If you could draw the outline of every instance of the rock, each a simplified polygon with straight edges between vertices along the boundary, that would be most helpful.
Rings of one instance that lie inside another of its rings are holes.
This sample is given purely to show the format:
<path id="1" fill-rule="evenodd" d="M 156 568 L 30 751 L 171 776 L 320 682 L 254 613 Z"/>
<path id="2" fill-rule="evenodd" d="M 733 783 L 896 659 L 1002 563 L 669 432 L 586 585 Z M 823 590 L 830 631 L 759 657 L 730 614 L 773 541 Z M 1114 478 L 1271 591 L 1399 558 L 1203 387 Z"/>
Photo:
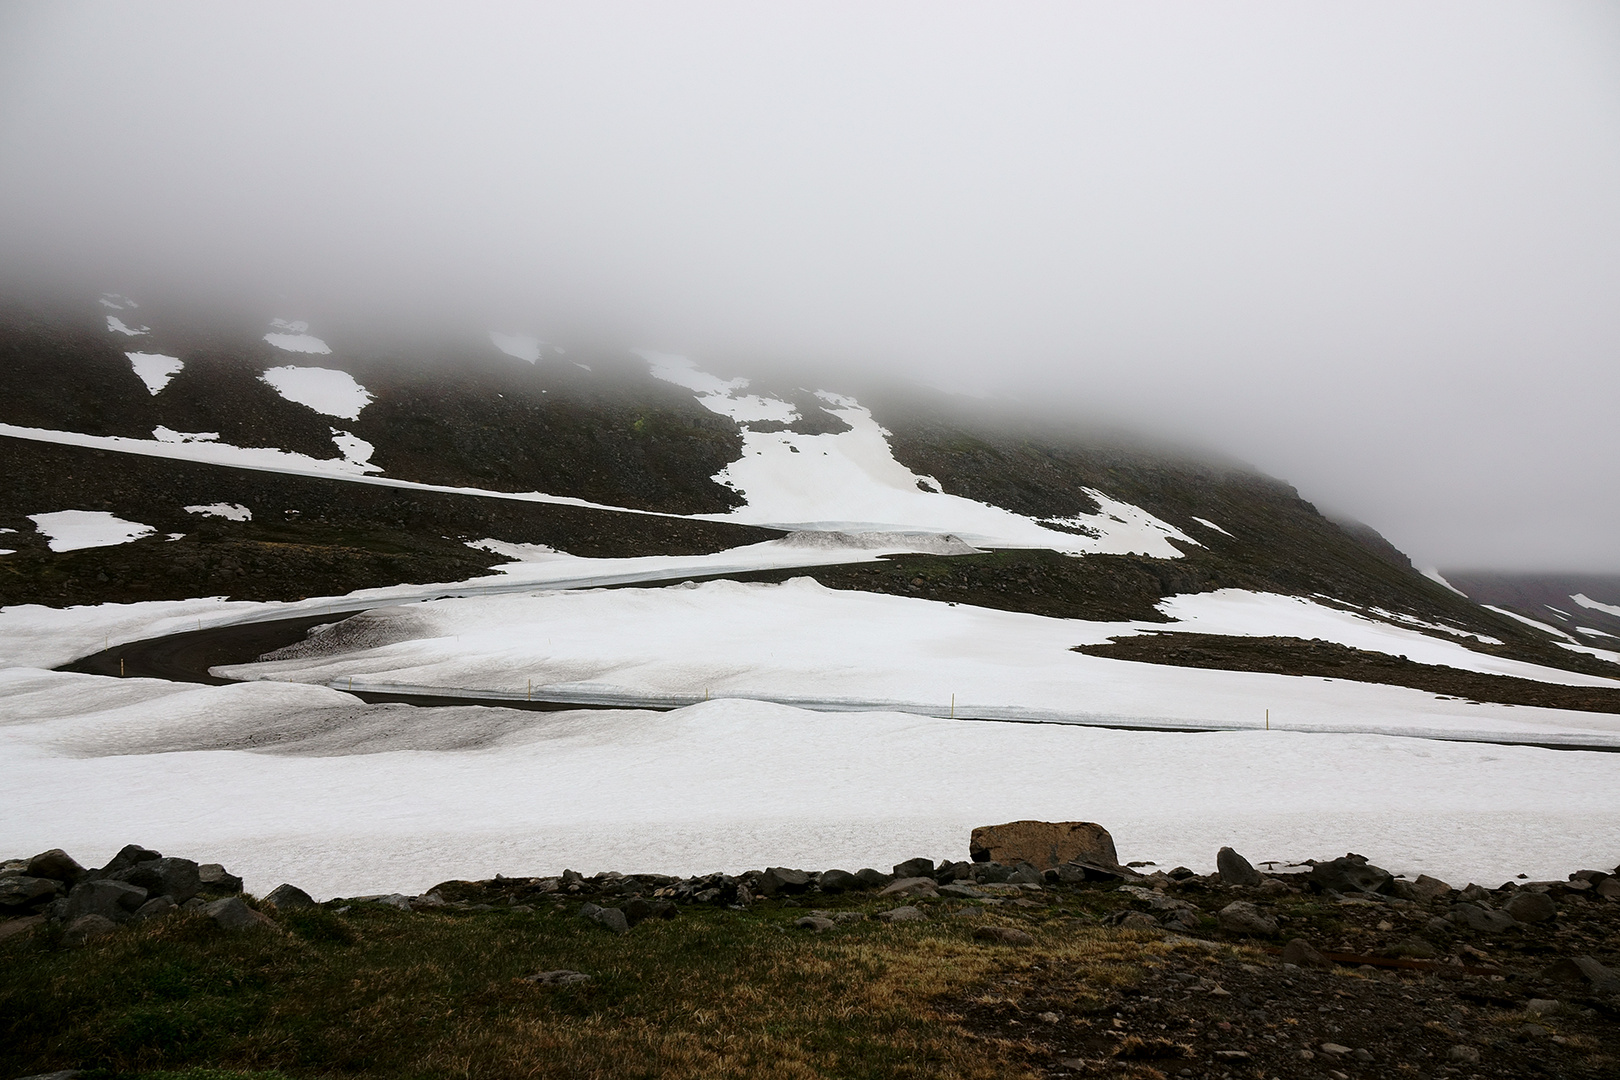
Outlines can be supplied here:
<path id="1" fill-rule="evenodd" d="M 1025 931 L 1009 927 L 985 925 L 974 928 L 972 935 L 974 939 L 1003 945 L 1022 946 L 1034 944 L 1034 938 Z"/>
<path id="2" fill-rule="evenodd" d="M 10 919 L 0 923 L 0 942 L 21 934 L 30 932 L 47 921 L 43 914 Z"/>
<path id="3" fill-rule="evenodd" d="M 981 899 L 989 895 L 982 890 L 970 885 L 954 881 L 948 884 L 940 886 L 937 892 L 941 894 L 969 899 Z"/>
<path id="4" fill-rule="evenodd" d="M 179 910 L 179 905 L 170 897 L 166 895 L 151 898 L 133 913 L 133 921 L 143 921 L 151 918 L 164 916 Z"/>
<path id="5" fill-rule="evenodd" d="M 1461 902 L 1476 903 L 1488 902 L 1490 898 L 1490 892 L 1477 884 L 1470 883 L 1460 891 L 1457 899 Z"/>
<path id="6" fill-rule="evenodd" d="M 618 908 L 606 908 L 587 902 L 580 907 L 580 916 L 595 922 L 613 932 L 619 934 L 627 933 L 630 928 L 625 912 Z"/>
<path id="7" fill-rule="evenodd" d="M 1028 862 L 1022 862 L 1006 877 L 1006 883 L 1017 885 L 1029 884 L 1034 885 L 1042 885 L 1045 880 L 1043 872 Z"/>
<path id="8" fill-rule="evenodd" d="M 592 976 L 577 971 L 567 970 L 556 970 L 536 974 L 524 977 L 523 981 L 542 986 L 567 986 L 591 981 Z"/>
<path id="9" fill-rule="evenodd" d="M 1319 1048 L 1322 1052 L 1334 1056 L 1349 1055 L 1352 1051 L 1350 1047 L 1340 1044 L 1329 1042 L 1320 1044 Z"/>
<path id="10" fill-rule="evenodd" d="M 1299 967 L 1325 970 L 1333 968 L 1333 963 L 1325 958 L 1316 948 L 1303 938 L 1295 938 L 1290 940 L 1284 948 L 1282 955 L 1282 963 L 1295 965 Z"/>
<path id="11" fill-rule="evenodd" d="M 1439 951 L 1430 943 L 1421 938 L 1415 937 L 1408 937 L 1396 943 L 1390 950 L 1390 956 L 1420 959 L 1436 959 L 1439 955 Z"/>
<path id="12" fill-rule="evenodd" d="M 1367 892 L 1380 892 L 1393 878 L 1388 872 L 1369 864 L 1363 856 L 1348 854 L 1343 857 L 1314 866 L 1307 879 L 1316 890 L 1338 893 Z"/>
<path id="13" fill-rule="evenodd" d="M 794 924 L 796 928 L 819 932 L 831 929 L 835 926 L 834 920 L 822 916 L 808 915 L 795 920 Z"/>
<path id="14" fill-rule="evenodd" d="M 96 914 L 115 922 L 127 921 L 148 898 L 145 890 L 127 883 L 110 880 L 89 880 L 76 885 L 69 894 L 60 915 L 63 921 L 71 922 L 85 915 Z"/>
<path id="15" fill-rule="evenodd" d="M 403 894 L 395 893 L 378 897 L 373 901 L 377 904 L 394 908 L 407 912 L 414 911 L 409 897 Z"/>
<path id="16" fill-rule="evenodd" d="M 904 906 L 878 913 L 876 917 L 880 922 L 891 923 L 917 921 L 922 921 L 926 919 L 926 915 L 919 909 L 914 906 Z"/>
<path id="17" fill-rule="evenodd" d="M 69 938 L 76 941 L 83 941 L 110 933 L 117 929 L 117 923 L 101 915 L 92 913 L 76 917 L 69 922 L 66 928 L 66 933 Z"/>
<path id="18" fill-rule="evenodd" d="M 985 908 L 978 906 L 969 906 L 953 913 L 952 917 L 956 918 L 971 919 L 975 919 L 984 917 L 986 913 Z M 1 928 L 5 924 L 0 924 Z"/>
<path id="19" fill-rule="evenodd" d="M 114 880 L 121 880 L 145 889 L 151 896 L 168 895 L 180 904 L 199 893 L 202 887 L 197 863 L 188 859 L 166 857 L 145 861 L 110 876 Z"/>
<path id="20" fill-rule="evenodd" d="M 61 882 L 56 879 L 17 874 L 0 875 L 0 908 L 25 908 L 55 896 L 61 887 Z"/>
<path id="21" fill-rule="evenodd" d="M 1503 906 L 1503 910 L 1513 918 L 1522 923 L 1533 924 L 1549 921 L 1557 916 L 1556 904 L 1548 894 L 1529 890 L 1519 890 Z"/>
<path id="22" fill-rule="evenodd" d="M 1130 930 L 1157 930 L 1161 929 L 1159 921 L 1153 916 L 1144 912 L 1133 912 L 1125 913 L 1118 923 L 1120 928 Z"/>
<path id="23" fill-rule="evenodd" d="M 1458 903 L 1452 907 L 1450 916 L 1454 924 L 1479 932 L 1500 933 L 1519 925 L 1511 915 L 1471 903 Z"/>
<path id="24" fill-rule="evenodd" d="M 208 892 L 233 894 L 242 892 L 243 882 L 239 876 L 228 873 L 222 865 L 217 863 L 200 864 L 198 868 L 200 882 L 203 889 Z"/>
<path id="25" fill-rule="evenodd" d="M 1221 909 L 1217 917 L 1218 924 L 1222 930 L 1231 933 L 1250 935 L 1273 935 L 1279 930 L 1276 921 L 1262 914 L 1254 904 L 1246 901 L 1236 901 Z"/>
<path id="26" fill-rule="evenodd" d="M 893 880 L 892 876 L 871 868 L 864 868 L 856 872 L 855 876 L 868 888 L 881 888 Z"/>
<path id="27" fill-rule="evenodd" d="M 992 861 L 1008 866 L 1024 861 L 1042 870 L 1070 862 L 1079 862 L 1107 868 L 1120 868 L 1112 836 L 1099 824 L 1088 822 L 1049 822 L 1024 820 L 997 825 L 974 828 L 970 841 L 970 854 L 974 862 Z"/>
<path id="28" fill-rule="evenodd" d="M 238 897 L 230 897 L 205 904 L 202 909 L 205 914 L 225 930 L 238 931 L 274 925 L 270 918 L 250 907 Z"/>
<path id="29" fill-rule="evenodd" d="M 1450 892 L 1451 888 L 1446 882 L 1422 873 L 1412 884 L 1413 899 L 1421 903 L 1428 903 L 1445 896 Z"/>
<path id="30" fill-rule="evenodd" d="M 634 897 L 626 903 L 624 908 L 627 920 L 632 927 L 641 922 L 654 919 L 669 920 L 673 919 L 680 913 L 675 905 L 666 901 L 649 901 L 640 897 Z"/>
<path id="31" fill-rule="evenodd" d="M 819 884 L 823 891 L 833 893 L 849 891 L 858 891 L 869 886 L 856 875 L 843 870 L 832 869 L 823 872 L 819 878 Z"/>
<path id="32" fill-rule="evenodd" d="M 758 889 L 763 896 L 773 896 L 779 893 L 793 894 L 808 891 L 810 884 L 809 875 L 800 870 L 778 867 L 769 867 L 758 875 Z"/>
<path id="33" fill-rule="evenodd" d="M 1547 981 L 1565 984 L 1583 990 L 1590 990 L 1606 994 L 1620 994 L 1620 974 L 1608 968 L 1589 955 L 1573 958 L 1562 958 L 1553 962 L 1541 971 L 1541 977 Z"/>
<path id="34" fill-rule="evenodd" d="M 1604 898 L 1620 898 L 1620 877 L 1609 877 L 1593 886 L 1593 892 L 1597 895 Z"/>
<path id="35" fill-rule="evenodd" d="M 291 910 L 311 908 L 317 906 L 312 897 L 300 888 L 284 882 L 275 888 L 264 898 L 266 902 L 273 904 L 280 910 Z"/>
<path id="36" fill-rule="evenodd" d="M 1543 1016 L 1557 1011 L 1561 1003 L 1554 999 L 1532 998 L 1525 1004 L 1525 1012 L 1532 1015 Z"/>
<path id="37" fill-rule="evenodd" d="M 1230 847 L 1222 847 L 1217 853 L 1217 869 L 1222 884 L 1232 886 L 1260 886 L 1262 877 L 1247 859 Z"/>
<path id="38" fill-rule="evenodd" d="M 893 867 L 893 875 L 895 879 L 922 877 L 934 878 L 935 866 L 933 860 L 919 857 L 907 860 Z"/>
<path id="39" fill-rule="evenodd" d="M 1459 1044 L 1451 1047 L 1447 1053 L 1447 1058 L 1452 1061 L 1464 1064 L 1478 1064 L 1480 1060 L 1480 1054 L 1479 1050 L 1471 1046 Z"/>
<path id="40" fill-rule="evenodd" d="M 936 884 L 932 877 L 910 877 L 899 879 L 879 891 L 879 897 L 896 896 L 912 896 L 933 897 L 938 895 Z"/>
<path id="41" fill-rule="evenodd" d="M 86 870 L 62 849 L 58 848 L 37 854 L 29 860 L 25 874 L 31 877 L 51 879 L 71 885 L 76 883 L 85 875 Z"/>
<path id="42" fill-rule="evenodd" d="M 840 924 L 864 921 L 867 917 L 863 912 L 855 911 L 847 911 L 834 914 L 830 916 L 835 922 Z M 826 913 L 820 913 L 824 917 L 828 917 Z"/>
<path id="43" fill-rule="evenodd" d="M 88 871 L 89 875 L 95 878 L 103 878 L 110 877 L 146 861 L 154 861 L 162 857 L 161 853 L 132 844 L 122 848 L 106 866 L 96 871 Z"/>

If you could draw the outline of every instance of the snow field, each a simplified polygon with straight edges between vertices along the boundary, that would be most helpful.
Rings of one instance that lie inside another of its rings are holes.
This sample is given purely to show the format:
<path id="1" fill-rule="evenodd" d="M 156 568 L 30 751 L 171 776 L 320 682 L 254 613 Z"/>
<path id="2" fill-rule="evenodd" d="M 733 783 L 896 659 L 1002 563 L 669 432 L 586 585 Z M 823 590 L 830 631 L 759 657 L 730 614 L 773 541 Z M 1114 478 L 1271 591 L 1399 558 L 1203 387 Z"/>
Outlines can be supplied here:
<path id="1" fill-rule="evenodd" d="M 1210 870 L 1218 847 L 1230 843 L 1255 861 L 1332 857 L 1352 849 L 1395 871 L 1494 885 L 1521 872 L 1543 878 L 1619 861 L 1620 808 L 1609 795 L 1620 787 L 1620 755 L 1430 742 L 1374 736 L 1248 731 L 1197 735 L 951 720 L 884 713 L 821 714 L 753 701 L 716 701 L 663 714 L 628 711 L 526 713 L 480 749 L 434 750 L 495 709 L 420 709 L 391 725 L 413 747 L 354 755 L 182 748 L 216 743 L 218 730 L 235 724 L 269 736 L 292 716 L 345 696 L 309 686 L 188 687 L 24 671 L 0 676 L 0 739 L 13 779 L 29 792 L 0 823 L 0 850 L 19 855 L 61 844 L 87 865 L 104 861 L 126 842 L 227 865 L 260 895 L 285 879 L 321 895 L 424 890 L 442 879 L 604 870 L 691 873 L 782 865 L 882 869 L 913 855 L 965 857 L 971 827 L 1022 818 L 1098 820 L 1112 831 L 1122 857 Z M 88 709 L 78 716 L 62 703 L 67 680 L 93 680 L 111 690 L 74 688 Z M 150 738 L 155 727 L 174 749 L 144 753 L 130 738 Z"/>
<path id="2" fill-rule="evenodd" d="M 309 367 L 283 366 L 266 370 L 260 377 L 286 399 L 306 406 L 325 415 L 351 420 L 358 419 L 360 413 L 372 399 L 372 395 L 347 372 L 331 369 Z"/>
<path id="3" fill-rule="evenodd" d="M 48 547 L 55 552 L 65 552 L 87 548 L 120 545 L 150 535 L 155 531 L 152 526 L 123 520 L 108 512 L 98 511 L 66 510 L 57 512 L 28 515 L 39 531 L 48 537 Z"/>
<path id="4" fill-rule="evenodd" d="M 1082 622 L 895 596 L 827 589 L 807 577 L 776 585 L 716 581 L 668 587 L 509 594 L 433 601 L 379 614 L 397 619 L 391 644 L 355 651 L 306 649 L 303 657 L 215 668 L 229 678 L 282 680 L 376 691 L 411 692 L 634 704 L 685 704 L 711 697 L 740 697 L 843 710 L 891 709 L 940 715 L 1197 729 L 1262 727 L 1308 730 L 1620 745 L 1620 716 L 1462 702 L 1400 687 L 1332 680 L 1132 663 L 1075 653 L 1071 647 L 1153 629 L 1204 629 L 1197 617 L 1173 624 Z M 1232 598 L 1218 597 L 1210 627 L 1234 606 Z M 1414 632 L 1390 628 L 1402 644 L 1430 642 Z M 1555 680 L 1568 674 L 1522 665 Z M 1451 642 L 1432 642 L 1438 648 L 1467 652 Z M 1603 680 L 1572 674 L 1568 678 L 1602 685 Z"/>

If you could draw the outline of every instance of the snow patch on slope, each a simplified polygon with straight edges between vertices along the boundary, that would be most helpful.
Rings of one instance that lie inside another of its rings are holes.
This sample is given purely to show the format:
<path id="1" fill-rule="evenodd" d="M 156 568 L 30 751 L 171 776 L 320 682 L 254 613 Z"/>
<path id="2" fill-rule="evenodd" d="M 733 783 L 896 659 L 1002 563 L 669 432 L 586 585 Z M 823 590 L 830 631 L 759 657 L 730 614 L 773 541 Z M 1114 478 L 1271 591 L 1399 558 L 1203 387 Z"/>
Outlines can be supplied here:
<path id="1" fill-rule="evenodd" d="M 1204 518 L 1194 516 L 1192 520 L 1204 526 L 1229 537 L 1234 535 L 1232 534 L 1214 522 Z"/>
<path id="2" fill-rule="evenodd" d="M 358 419 L 360 413 L 373 399 L 373 395 L 362 386 L 346 371 L 311 367 L 283 366 L 266 370 L 260 378 L 286 399 L 306 406 L 325 415 L 352 420 Z"/>
<path id="3" fill-rule="evenodd" d="M 110 315 L 106 317 L 109 332 L 121 333 L 128 336 L 141 336 L 149 333 L 150 327 L 133 328 L 127 325 L 118 317 Z"/>
<path id="4" fill-rule="evenodd" d="M 179 358 L 156 353 L 126 352 L 126 356 L 130 361 L 134 371 L 147 387 L 152 396 L 159 394 L 173 378 L 177 374 L 183 369 L 183 363 Z"/>
<path id="5" fill-rule="evenodd" d="M 1422 575 L 1458 595 L 1466 598 L 1467 594 L 1453 585 L 1443 577 L 1437 568 L 1432 567 L 1419 570 Z"/>
<path id="6" fill-rule="evenodd" d="M 532 364 L 538 362 L 544 343 L 532 336 L 517 334 L 505 334 L 490 330 L 489 335 L 491 341 L 499 351 L 518 359 L 524 360 Z"/>
<path id="7" fill-rule="evenodd" d="M 99 511 L 67 510 L 57 512 L 29 515 L 39 531 L 48 537 L 48 546 L 52 551 L 61 552 L 97 547 L 121 545 L 149 535 L 155 531 L 152 526 L 121 519 L 110 513 Z"/>
<path id="8" fill-rule="evenodd" d="M 264 335 L 264 340 L 272 345 L 285 351 L 321 355 L 330 354 L 332 350 L 322 339 L 308 334 L 308 323 L 301 321 L 290 321 L 277 318 L 271 320 L 273 331 Z"/>
<path id="9" fill-rule="evenodd" d="M 203 516 L 218 517 L 229 520 L 246 522 L 252 519 L 251 510 L 246 506 L 221 502 L 212 504 L 188 505 L 183 508 L 186 512 Z"/>
<path id="10" fill-rule="evenodd" d="M 1571 599 L 1581 606 L 1593 610 L 1604 612 L 1620 618 L 1620 606 L 1603 603 L 1594 600 L 1582 593 L 1571 594 Z"/>
<path id="11" fill-rule="evenodd" d="M 741 393 L 750 381 L 742 377 L 727 381 L 698 370 L 693 362 L 683 356 L 638 349 L 638 354 L 648 361 L 654 377 L 693 390 L 701 404 L 712 411 L 732 418 L 740 423 L 766 421 L 790 423 L 799 419 L 799 414 L 792 404 L 777 399 Z"/>

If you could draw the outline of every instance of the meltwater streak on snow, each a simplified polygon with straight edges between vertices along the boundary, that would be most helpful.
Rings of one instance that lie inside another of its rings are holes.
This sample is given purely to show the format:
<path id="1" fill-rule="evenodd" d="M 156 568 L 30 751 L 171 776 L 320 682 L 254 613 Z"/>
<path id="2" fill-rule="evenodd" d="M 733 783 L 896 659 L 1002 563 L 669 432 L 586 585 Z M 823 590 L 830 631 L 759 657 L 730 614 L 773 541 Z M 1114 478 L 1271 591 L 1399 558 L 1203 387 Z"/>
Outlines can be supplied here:
<path id="1" fill-rule="evenodd" d="M 714 581 L 663 588 L 549 592 L 434 601 L 411 607 L 408 639 L 370 649 L 306 650 L 304 657 L 214 668 L 226 678 L 294 681 L 375 691 L 513 699 L 676 705 L 717 697 L 740 697 L 839 710 L 891 709 L 945 716 L 1196 729 L 1261 727 L 1268 708 L 1274 728 L 1620 746 L 1620 716 L 1464 703 L 1401 687 L 1266 674 L 1138 664 L 1074 653 L 1071 647 L 1166 625 L 1083 622 L 902 597 L 828 589 L 805 577 L 779 585 Z M 1547 678 L 1562 682 L 1566 673 L 1524 666 Z M 1591 685 L 1619 685 L 1576 675 Z"/>
<path id="2" fill-rule="evenodd" d="M 67 510 L 58 512 L 29 515 L 39 531 L 49 538 L 48 545 L 51 551 L 64 552 L 88 548 L 120 545 L 150 535 L 155 531 L 152 526 L 123 520 L 110 513 L 98 511 Z"/>
<path id="3" fill-rule="evenodd" d="M 183 369 L 183 363 L 179 358 L 162 354 L 137 352 L 126 352 L 126 356 L 130 361 L 136 374 L 148 388 L 150 394 L 155 396 L 161 392 L 177 373 Z"/>
<path id="4" fill-rule="evenodd" d="M 425 890 L 443 878 L 554 874 L 564 869 L 689 873 L 791 864 L 813 869 L 888 865 L 914 855 L 964 857 L 972 826 L 1021 818 L 1102 820 L 1113 833 L 1122 856 L 1210 870 L 1218 847 L 1229 843 L 1254 858 L 1292 862 L 1354 850 L 1397 872 L 1435 874 L 1455 884 L 1563 876 L 1570 866 L 1613 865 L 1620 828 L 1620 755 L 1265 731 L 1183 735 L 1052 726 L 962 722 L 889 714 L 816 714 L 759 702 L 717 701 L 665 714 L 622 712 L 531 714 L 480 749 L 452 751 L 491 709 L 417 709 L 393 734 L 411 749 L 319 757 L 307 751 L 141 750 L 153 738 L 203 747 L 254 729 L 270 738 L 311 711 L 329 717 L 342 695 L 315 687 L 194 687 L 33 671 L 0 672 L 1 753 L 12 781 L 31 793 L 0 818 L 0 846 L 17 852 L 63 846 L 85 863 L 99 864 L 132 839 L 173 855 L 226 863 L 257 894 L 288 880 L 320 896 Z M 384 708 L 354 705 L 352 723 Z M 1371 799 L 1368 791 L 1400 792 L 1399 800 Z M 63 711 L 69 698 L 81 701 L 84 716 Z"/>
<path id="5" fill-rule="evenodd" d="M 535 337 L 524 335 L 512 335 L 489 331 L 489 337 L 498 350 L 508 355 L 532 363 L 537 363 L 540 357 L 542 343 Z"/>
<path id="6" fill-rule="evenodd" d="M 283 366 L 266 370 L 260 378 L 288 400 L 304 405 L 325 415 L 354 420 L 374 397 L 346 371 L 313 367 Z"/>

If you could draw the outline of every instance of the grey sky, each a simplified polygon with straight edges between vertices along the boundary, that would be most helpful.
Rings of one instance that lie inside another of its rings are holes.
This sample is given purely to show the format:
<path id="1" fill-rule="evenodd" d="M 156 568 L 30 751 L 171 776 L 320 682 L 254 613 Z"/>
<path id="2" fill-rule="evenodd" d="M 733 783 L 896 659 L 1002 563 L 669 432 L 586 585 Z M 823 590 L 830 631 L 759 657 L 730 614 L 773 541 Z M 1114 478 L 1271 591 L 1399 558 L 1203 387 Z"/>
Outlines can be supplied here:
<path id="1" fill-rule="evenodd" d="M 134 291 L 153 281 L 197 293 L 297 296 L 331 306 L 470 312 L 518 326 L 596 326 L 662 348 L 866 362 L 953 388 L 1063 402 L 1252 460 L 1329 509 L 1369 521 L 1424 564 L 1620 571 L 1620 7 L 1596 3 L 805 4 L 333 5 L 4 5 L 0 21 L 0 261 Z"/>

